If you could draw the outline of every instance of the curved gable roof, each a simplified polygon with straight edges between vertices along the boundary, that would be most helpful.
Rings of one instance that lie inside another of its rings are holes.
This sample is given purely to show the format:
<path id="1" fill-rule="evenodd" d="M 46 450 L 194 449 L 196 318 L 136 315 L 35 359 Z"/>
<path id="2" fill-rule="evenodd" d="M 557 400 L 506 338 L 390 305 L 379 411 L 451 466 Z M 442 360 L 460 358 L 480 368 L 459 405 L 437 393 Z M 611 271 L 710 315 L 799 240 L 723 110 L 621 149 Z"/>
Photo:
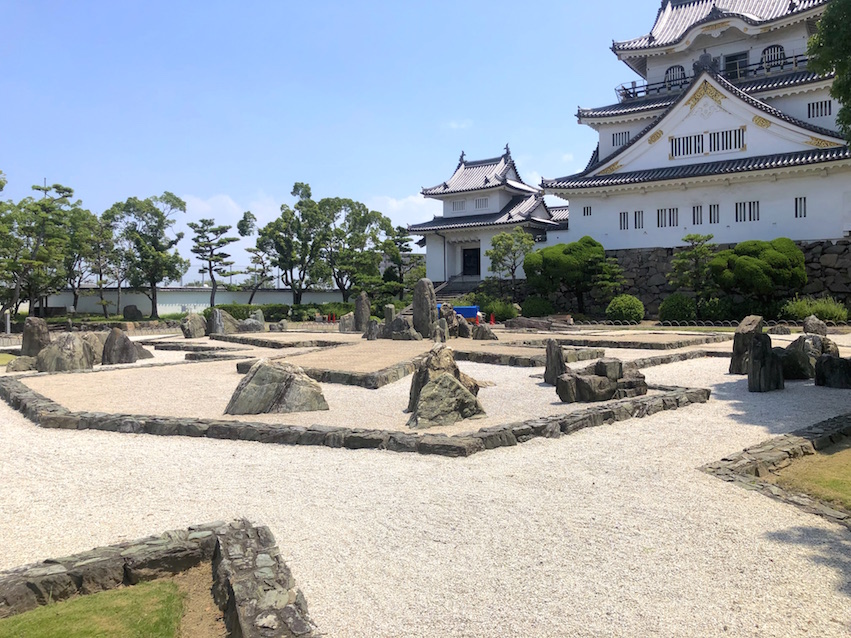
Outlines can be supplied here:
<path id="1" fill-rule="evenodd" d="M 538 189 L 523 183 L 509 150 L 506 144 L 506 152 L 499 157 L 474 161 L 466 161 L 463 151 L 453 175 L 446 181 L 433 187 L 421 189 L 421 195 L 428 197 L 442 196 L 487 189 L 501 186 L 505 186 L 511 189 L 531 193 L 536 193 Z"/>

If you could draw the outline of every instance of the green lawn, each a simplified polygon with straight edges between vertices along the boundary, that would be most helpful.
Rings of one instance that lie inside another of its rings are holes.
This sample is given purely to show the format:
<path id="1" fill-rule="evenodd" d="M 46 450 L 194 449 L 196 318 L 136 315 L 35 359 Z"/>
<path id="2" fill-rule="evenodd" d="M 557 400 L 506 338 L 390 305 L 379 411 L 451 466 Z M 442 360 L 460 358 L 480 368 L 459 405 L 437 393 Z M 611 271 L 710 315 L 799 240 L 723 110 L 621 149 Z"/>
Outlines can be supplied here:
<path id="1" fill-rule="evenodd" d="M 71 600 L 44 606 L 23 614 L 0 620 L 0 638 L 174 638 L 178 635 L 183 611 L 183 598 L 176 584 L 170 581 L 155 581 L 77 598 Z"/>
<path id="2" fill-rule="evenodd" d="M 778 485 L 792 491 L 802 492 L 828 502 L 836 504 L 851 511 L 851 440 L 847 439 L 842 442 L 816 454 L 795 460 L 791 465 L 780 472 L 777 481 Z"/>
<path id="3" fill-rule="evenodd" d="M 6 366 L 10 362 L 16 358 L 16 356 L 5 353 L 0 353 L 0 366 Z"/>

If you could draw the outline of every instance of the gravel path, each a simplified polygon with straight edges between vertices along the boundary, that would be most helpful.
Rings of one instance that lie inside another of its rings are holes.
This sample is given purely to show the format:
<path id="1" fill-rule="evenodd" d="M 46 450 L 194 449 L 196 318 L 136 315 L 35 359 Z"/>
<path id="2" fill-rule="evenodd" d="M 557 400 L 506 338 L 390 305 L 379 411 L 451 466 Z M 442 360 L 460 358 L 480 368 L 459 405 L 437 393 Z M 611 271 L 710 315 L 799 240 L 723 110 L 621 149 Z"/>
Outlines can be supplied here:
<path id="1" fill-rule="evenodd" d="M 376 452 L 261 445 L 256 443 L 39 429 L 0 404 L 0 569 L 210 520 L 244 516 L 269 525 L 308 600 L 313 618 L 328 636 L 596 636 L 754 636 L 848 636 L 851 629 L 851 534 L 834 524 L 700 473 L 695 468 L 775 434 L 851 411 L 851 393 L 794 382 L 783 393 L 747 394 L 745 378 L 725 375 L 727 360 L 705 359 L 647 369 L 648 382 L 712 386 L 714 398 L 707 404 L 583 431 L 558 440 L 541 440 L 460 459 Z"/>

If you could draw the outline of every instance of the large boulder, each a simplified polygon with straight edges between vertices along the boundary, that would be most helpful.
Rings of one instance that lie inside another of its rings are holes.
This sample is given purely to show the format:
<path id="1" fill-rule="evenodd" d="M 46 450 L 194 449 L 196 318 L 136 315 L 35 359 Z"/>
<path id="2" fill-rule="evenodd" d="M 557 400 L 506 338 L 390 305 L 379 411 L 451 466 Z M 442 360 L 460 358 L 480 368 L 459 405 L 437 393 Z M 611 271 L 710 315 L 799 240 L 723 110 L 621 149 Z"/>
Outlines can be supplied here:
<path id="1" fill-rule="evenodd" d="M 815 370 L 815 385 L 843 389 L 851 389 L 851 360 L 826 354 L 817 359 Z"/>
<path id="2" fill-rule="evenodd" d="M 818 359 L 824 354 L 839 357 L 839 350 L 835 343 L 827 337 L 812 334 L 800 337 L 787 346 L 786 350 L 781 355 L 785 379 L 810 379 L 815 377 L 815 366 Z"/>
<path id="3" fill-rule="evenodd" d="M 6 368 L 6 372 L 23 372 L 36 370 L 37 362 L 37 358 L 29 356 L 18 356 L 7 364 Z"/>
<path id="4" fill-rule="evenodd" d="M 328 410 L 329 408 L 319 384 L 304 373 L 303 369 L 290 363 L 260 358 L 252 367 L 236 388 L 225 410 L 226 414 L 236 415 L 274 413 L 286 413 Z"/>
<path id="5" fill-rule="evenodd" d="M 53 372 L 92 369 L 94 360 L 91 346 L 75 334 L 66 332 L 62 334 L 39 352 L 37 357 L 36 368 L 39 372 Z"/>
<path id="6" fill-rule="evenodd" d="M 414 329 L 407 317 L 399 315 L 395 318 L 391 324 L 385 326 L 382 337 L 395 340 L 422 340 L 422 336 Z"/>
<path id="7" fill-rule="evenodd" d="M 242 333 L 261 332 L 265 332 L 265 323 L 262 322 L 254 318 L 247 318 L 249 319 L 242 320 L 238 322 L 238 332 Z"/>
<path id="8" fill-rule="evenodd" d="M 396 308 L 394 304 L 387 304 L 384 308 L 384 315 L 385 325 L 389 325 L 395 320 L 396 316 Z"/>
<path id="9" fill-rule="evenodd" d="M 85 342 L 89 344 L 93 352 L 93 361 L 99 364 L 102 360 L 103 351 L 106 339 L 106 336 L 102 337 L 100 335 L 105 333 L 85 332 L 80 335 Z"/>
<path id="10" fill-rule="evenodd" d="M 454 309 L 454 305 L 447 303 L 443 303 L 439 309 L 439 318 L 446 321 L 447 329 L 447 337 L 458 337 L 459 323 L 458 316 Z"/>
<path id="11" fill-rule="evenodd" d="M 449 374 L 460 381 L 470 393 L 476 396 L 479 391 L 479 383 L 459 370 L 454 357 L 454 350 L 442 344 L 435 344 L 427 354 L 417 361 L 410 388 L 407 411 L 414 411 L 418 402 L 422 389 L 430 382 L 442 374 Z"/>
<path id="12" fill-rule="evenodd" d="M 208 334 L 233 334 L 239 332 L 239 323 L 229 312 L 216 308 L 212 308 L 208 322 Z"/>
<path id="13" fill-rule="evenodd" d="M 133 342 L 134 347 L 136 351 L 137 360 L 154 359 L 154 354 L 144 347 L 141 343 L 137 342 Z"/>
<path id="14" fill-rule="evenodd" d="M 256 308 L 253 312 L 252 311 L 248 317 L 256 320 L 265 326 L 265 317 L 263 312 L 261 308 Z"/>
<path id="15" fill-rule="evenodd" d="M 614 397 L 618 389 L 618 382 L 607 377 L 596 375 L 576 375 L 576 394 L 578 402 L 596 402 L 609 400 Z"/>
<path id="16" fill-rule="evenodd" d="M 825 336 L 827 335 L 827 325 L 817 317 L 815 315 L 811 315 L 804 319 L 803 328 L 805 333 L 810 334 Z"/>
<path id="17" fill-rule="evenodd" d="M 197 313 L 190 313 L 180 321 L 180 327 L 185 338 L 199 338 L 205 336 L 207 328 L 207 323 L 202 315 Z"/>
<path id="18" fill-rule="evenodd" d="M 617 380 L 617 389 L 615 395 L 616 399 L 630 398 L 647 395 L 648 387 L 644 376 L 638 369 L 629 369 L 624 372 L 624 376 Z"/>
<path id="19" fill-rule="evenodd" d="M 602 358 L 596 362 L 594 372 L 597 376 L 603 376 L 613 381 L 616 381 L 623 377 L 623 365 L 621 361 L 615 358 Z"/>
<path id="20" fill-rule="evenodd" d="M 783 364 L 780 356 L 772 350 L 771 337 L 766 334 L 757 334 L 753 336 L 748 357 L 748 392 L 766 392 L 783 389 L 784 385 Z"/>
<path id="21" fill-rule="evenodd" d="M 815 371 L 815 364 L 810 359 L 805 351 L 801 349 L 786 349 L 774 346 L 773 350 L 780 359 L 783 372 L 783 376 L 785 380 L 804 380 L 813 378 Z"/>
<path id="22" fill-rule="evenodd" d="M 744 318 L 736 329 L 734 336 L 733 352 L 729 368 L 729 374 L 748 374 L 748 356 L 750 351 L 751 343 L 755 335 L 762 334 L 763 326 L 763 317 L 756 315 L 751 315 Z"/>
<path id="23" fill-rule="evenodd" d="M 481 324 L 474 327 L 472 336 L 473 340 L 498 340 L 498 338 L 493 332 L 489 325 Z"/>
<path id="24" fill-rule="evenodd" d="M 36 317 L 27 317 L 25 321 L 22 339 L 22 344 L 21 355 L 35 357 L 45 347 L 50 343 L 51 339 L 46 321 L 44 319 Z"/>
<path id="25" fill-rule="evenodd" d="M 136 305 L 128 305 L 123 308 L 123 318 L 127 321 L 136 322 L 144 320 L 144 314 L 140 311 Z"/>
<path id="26" fill-rule="evenodd" d="M 355 316 L 354 312 L 350 312 L 343 315 L 339 318 L 338 324 L 338 328 L 341 333 L 350 333 L 357 332 L 356 327 L 356 323 Z"/>
<path id="27" fill-rule="evenodd" d="M 419 429 L 441 426 L 450 425 L 462 420 L 485 413 L 481 403 L 459 380 L 450 374 L 441 374 L 423 387 L 416 406 L 408 422 L 409 427 Z"/>
<path id="28" fill-rule="evenodd" d="M 270 323 L 269 328 L 269 332 L 286 332 L 288 329 L 288 321 L 283 319 L 275 323 Z"/>
<path id="29" fill-rule="evenodd" d="M 544 377 L 544 382 L 550 385 L 557 385 L 557 379 L 568 371 L 562 348 L 558 342 L 553 339 L 548 339 L 546 345 L 546 355 Z"/>
<path id="30" fill-rule="evenodd" d="M 470 325 L 464 317 L 456 313 L 457 323 L 457 337 L 462 338 L 468 339 L 472 338 L 472 329 Z"/>
<path id="31" fill-rule="evenodd" d="M 366 331 L 371 314 L 371 307 L 370 300 L 366 292 L 361 291 L 355 300 L 355 309 L 354 313 L 355 325 L 355 331 L 363 333 Z"/>
<path id="32" fill-rule="evenodd" d="M 434 324 L 438 318 L 438 313 L 437 302 L 433 284 L 428 278 L 422 278 L 415 285 L 413 293 L 413 325 L 415 330 L 424 338 L 430 338 Z"/>
<path id="33" fill-rule="evenodd" d="M 123 331 L 118 328 L 113 328 L 109 334 L 103 348 L 102 359 L 102 364 L 106 365 L 135 363 L 138 358 L 138 354 L 135 345 Z"/>
<path id="34" fill-rule="evenodd" d="M 573 403 L 578 401 L 577 388 L 577 375 L 572 371 L 568 369 L 565 373 L 559 376 L 556 381 L 556 392 L 562 402 L 567 403 Z"/>
<path id="35" fill-rule="evenodd" d="M 378 339 L 381 331 L 381 326 L 377 320 L 372 319 L 367 323 L 367 327 L 364 336 L 368 341 L 373 341 Z"/>

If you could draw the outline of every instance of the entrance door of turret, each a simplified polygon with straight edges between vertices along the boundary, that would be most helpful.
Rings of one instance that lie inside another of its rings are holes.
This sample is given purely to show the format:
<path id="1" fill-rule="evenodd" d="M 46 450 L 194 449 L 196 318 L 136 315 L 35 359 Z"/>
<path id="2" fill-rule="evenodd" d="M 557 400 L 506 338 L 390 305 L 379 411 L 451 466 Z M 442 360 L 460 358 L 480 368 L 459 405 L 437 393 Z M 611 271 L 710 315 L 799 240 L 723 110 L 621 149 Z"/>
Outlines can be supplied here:
<path id="1" fill-rule="evenodd" d="M 480 248 L 464 248 L 462 255 L 462 275 L 467 276 L 481 276 Z"/>

